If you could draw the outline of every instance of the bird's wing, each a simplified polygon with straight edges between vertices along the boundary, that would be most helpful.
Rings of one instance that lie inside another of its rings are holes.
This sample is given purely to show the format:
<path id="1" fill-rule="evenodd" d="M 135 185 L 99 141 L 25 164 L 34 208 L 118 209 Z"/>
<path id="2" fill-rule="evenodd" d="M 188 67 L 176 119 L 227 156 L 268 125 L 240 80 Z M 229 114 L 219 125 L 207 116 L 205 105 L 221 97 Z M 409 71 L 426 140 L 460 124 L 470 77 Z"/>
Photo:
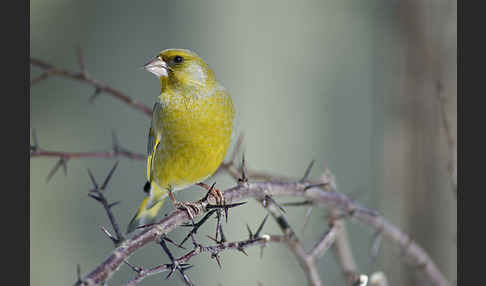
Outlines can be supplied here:
<path id="1" fill-rule="evenodd" d="M 154 161 L 154 155 L 156 154 L 156 150 L 160 142 L 160 133 L 157 129 L 157 123 L 159 112 L 161 111 L 162 105 L 160 102 L 155 102 L 153 109 L 153 114 L 148 136 L 147 153 L 148 153 L 147 160 L 147 180 L 151 183 L 152 164 L 153 159 Z"/>

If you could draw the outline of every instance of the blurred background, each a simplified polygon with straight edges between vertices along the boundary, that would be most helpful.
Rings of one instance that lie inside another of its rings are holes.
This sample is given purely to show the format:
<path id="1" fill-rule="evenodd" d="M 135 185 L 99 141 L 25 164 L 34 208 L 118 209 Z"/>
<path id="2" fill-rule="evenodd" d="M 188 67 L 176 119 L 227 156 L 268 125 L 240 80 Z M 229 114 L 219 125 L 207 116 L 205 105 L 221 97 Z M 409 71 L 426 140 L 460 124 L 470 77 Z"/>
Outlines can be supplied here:
<path id="1" fill-rule="evenodd" d="M 30 34 L 31 56 L 61 67 L 77 70 L 76 47 L 82 46 L 88 73 L 151 107 L 159 92 L 159 81 L 139 68 L 162 49 L 185 48 L 198 52 L 213 69 L 217 77 L 231 93 L 237 110 L 236 129 L 245 135 L 243 147 L 249 168 L 300 178 L 311 159 L 317 162 L 311 176 L 318 179 L 326 166 L 335 174 L 339 190 L 380 213 L 405 232 L 427 251 L 450 282 L 456 285 L 457 221 L 456 196 L 452 186 L 450 169 L 457 155 L 449 149 L 456 139 L 457 16 L 456 0 L 287 1 L 86 1 L 45 0 L 30 2 Z M 72 285 L 76 279 L 76 265 L 80 264 L 83 275 L 103 261 L 113 249 L 112 243 L 99 229 L 110 225 L 102 207 L 87 195 L 91 185 L 86 169 L 90 169 L 101 183 L 117 159 L 74 159 L 68 162 L 68 173 L 58 172 L 46 183 L 46 177 L 57 161 L 53 158 L 30 158 L 30 285 Z M 101 95 L 91 104 L 88 99 L 95 92 L 91 86 L 64 78 L 52 77 L 31 87 L 30 127 L 35 128 L 41 149 L 61 151 L 93 151 L 111 149 L 111 133 L 115 130 L 122 147 L 145 154 L 150 118 L 109 96 Z M 291 252 L 283 245 L 268 245 L 261 260 L 258 248 L 248 249 L 249 257 L 233 252 L 222 253 L 222 271 L 207 253 L 190 261 L 196 266 L 188 271 L 191 279 L 201 285 L 305 285 L 305 276 Z M 385 240 L 375 262 L 370 259 L 373 230 L 350 220 L 347 224 L 354 256 L 360 273 L 385 272 L 391 285 L 417 285 L 423 281 L 421 275 L 403 260 L 398 249 Z M 145 162 L 120 157 L 118 168 L 110 183 L 107 195 L 111 201 L 122 200 L 113 210 L 123 231 L 143 197 L 142 188 L 145 181 Z M 245 223 L 256 229 L 266 212 L 254 201 L 233 211 L 224 232 L 230 241 L 246 237 Z M 317 265 L 325 285 L 346 285 L 333 252 L 327 252 Z M 326 230 L 325 209 L 314 209 L 306 231 L 298 233 L 307 248 Z M 146 267 L 170 262 L 159 246 L 151 245 L 131 256 L 130 263 Z M 287 219 L 299 230 L 307 209 L 287 208 Z M 163 274 L 147 278 L 142 285 L 184 285 L 178 277 L 166 281 Z M 123 265 L 108 284 L 119 285 L 134 277 L 133 271 Z M 187 190 L 176 194 L 179 200 L 197 200 L 204 192 Z M 213 178 L 223 190 L 234 183 L 226 174 Z M 212 243 L 204 236 L 215 231 L 211 222 L 198 234 L 201 243 Z M 265 233 L 280 233 L 274 221 L 268 221 Z M 187 232 L 178 229 L 170 237 L 179 242 Z M 32 66 L 31 79 L 42 72 Z M 444 128 L 444 113 L 447 117 L 449 133 Z M 172 205 L 166 204 L 163 212 L 172 211 Z M 173 250 L 178 257 L 184 252 Z"/>

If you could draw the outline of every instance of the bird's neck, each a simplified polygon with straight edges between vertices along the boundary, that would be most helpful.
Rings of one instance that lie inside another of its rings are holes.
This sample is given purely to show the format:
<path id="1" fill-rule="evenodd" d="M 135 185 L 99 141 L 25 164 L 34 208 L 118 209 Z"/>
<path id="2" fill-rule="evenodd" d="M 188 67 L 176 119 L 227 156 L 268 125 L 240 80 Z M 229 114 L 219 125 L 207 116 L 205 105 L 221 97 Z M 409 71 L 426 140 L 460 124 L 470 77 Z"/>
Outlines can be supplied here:
<path id="1" fill-rule="evenodd" d="M 196 97 L 212 95 L 216 89 L 217 82 L 213 78 L 203 83 L 193 81 L 189 82 L 183 82 L 172 79 L 172 80 L 167 77 L 160 77 L 161 93 L 161 98 L 164 94 L 167 95 L 182 95 L 185 97 L 189 97 L 193 96 Z M 164 100 L 164 98 L 160 99 Z"/>

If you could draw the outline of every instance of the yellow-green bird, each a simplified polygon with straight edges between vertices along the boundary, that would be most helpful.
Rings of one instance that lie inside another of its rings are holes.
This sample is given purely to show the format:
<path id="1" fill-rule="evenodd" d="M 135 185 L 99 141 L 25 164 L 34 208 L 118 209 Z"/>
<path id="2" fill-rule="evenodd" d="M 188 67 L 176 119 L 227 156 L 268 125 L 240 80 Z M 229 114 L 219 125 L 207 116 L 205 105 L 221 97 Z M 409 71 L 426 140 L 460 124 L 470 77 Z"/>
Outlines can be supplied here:
<path id="1" fill-rule="evenodd" d="M 182 49 L 168 49 L 161 52 L 151 61 L 145 65 L 144 69 L 154 74 L 159 78 L 161 86 L 161 93 L 154 104 L 151 124 L 148 135 L 147 182 L 144 189 L 148 194 L 141 204 L 137 212 L 129 224 L 127 232 L 131 232 L 138 226 L 153 222 L 168 195 L 169 191 L 175 191 L 183 189 L 202 181 L 213 174 L 224 159 L 232 137 L 234 113 L 234 109 L 231 97 L 222 85 L 217 81 L 213 72 L 205 62 L 194 52 Z"/>

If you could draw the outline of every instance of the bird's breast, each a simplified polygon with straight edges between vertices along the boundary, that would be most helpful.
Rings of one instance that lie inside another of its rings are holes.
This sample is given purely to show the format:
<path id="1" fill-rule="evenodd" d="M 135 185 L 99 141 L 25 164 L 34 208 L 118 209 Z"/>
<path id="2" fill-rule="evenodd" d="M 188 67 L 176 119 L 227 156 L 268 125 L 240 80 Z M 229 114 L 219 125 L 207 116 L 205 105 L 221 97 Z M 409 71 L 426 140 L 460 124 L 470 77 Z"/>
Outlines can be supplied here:
<path id="1" fill-rule="evenodd" d="M 224 158 L 230 142 L 232 131 L 234 110 L 231 99 L 226 93 L 220 93 L 208 97 L 196 98 L 181 98 L 169 102 L 165 102 L 159 116 L 157 124 L 160 132 L 160 146 L 157 150 L 154 174 L 161 187 L 193 184 L 209 176 L 217 169 Z"/>

